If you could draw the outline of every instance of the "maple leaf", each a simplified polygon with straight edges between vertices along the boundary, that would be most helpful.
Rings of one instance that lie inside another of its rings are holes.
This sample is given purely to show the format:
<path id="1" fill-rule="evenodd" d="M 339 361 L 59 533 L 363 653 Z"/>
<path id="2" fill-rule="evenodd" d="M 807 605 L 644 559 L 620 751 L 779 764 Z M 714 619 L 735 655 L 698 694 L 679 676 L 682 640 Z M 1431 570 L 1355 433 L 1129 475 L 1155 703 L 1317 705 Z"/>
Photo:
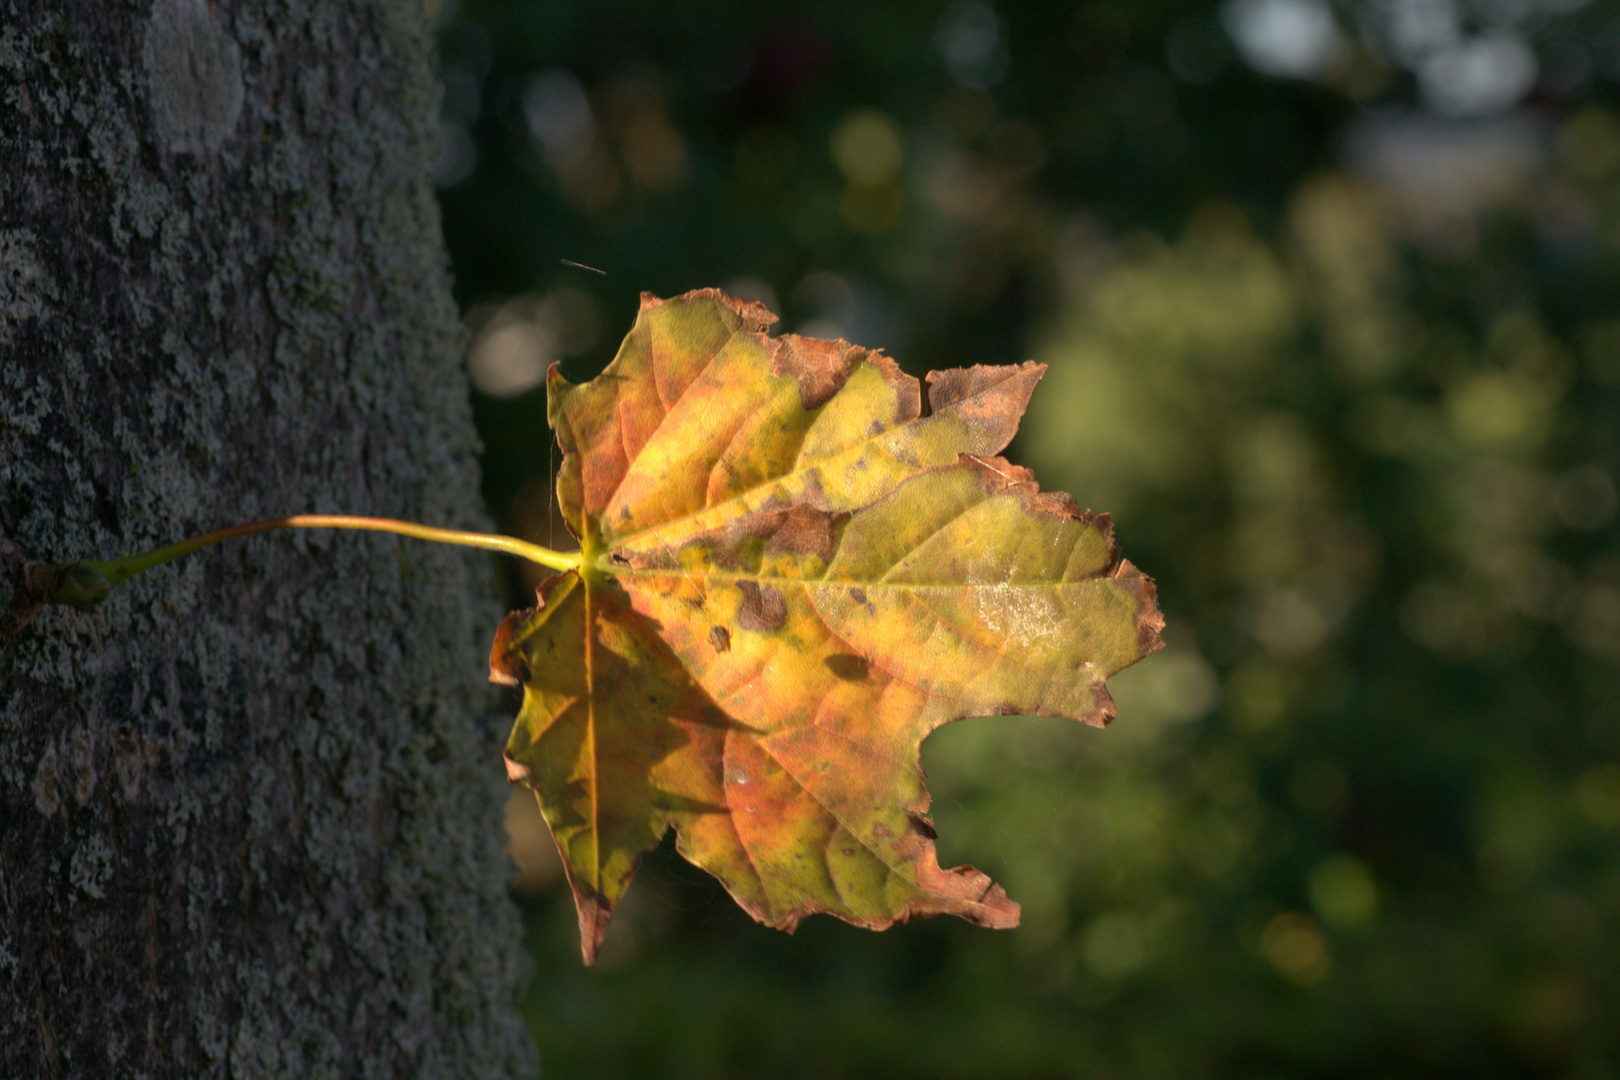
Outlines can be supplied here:
<path id="1" fill-rule="evenodd" d="M 1012 438 L 1044 365 L 981 366 L 930 373 L 926 393 L 887 356 L 843 342 L 764 334 L 775 316 L 762 306 L 705 289 L 666 301 L 644 294 L 638 319 L 610 366 L 593 381 L 574 386 L 551 369 L 547 415 L 564 453 L 558 483 L 560 509 L 582 548 L 580 567 L 548 578 L 538 589 L 538 607 L 505 619 L 491 651 L 491 679 L 523 687 L 523 703 L 505 752 L 509 775 L 533 789 L 558 845 L 577 904 L 585 962 L 591 963 L 641 857 L 673 826 L 681 854 L 716 877 L 756 920 L 790 931 L 808 914 L 821 911 L 872 929 L 944 912 L 990 927 L 1016 926 L 1020 907 L 976 868 L 938 866 L 919 745 L 934 728 L 963 717 L 1008 713 L 1063 715 L 1101 726 L 1115 714 L 1104 679 L 1160 646 L 1154 585 L 1114 548 L 1108 516 L 1079 511 L 1070 496 L 1039 491 L 1030 472 L 997 456 Z"/>

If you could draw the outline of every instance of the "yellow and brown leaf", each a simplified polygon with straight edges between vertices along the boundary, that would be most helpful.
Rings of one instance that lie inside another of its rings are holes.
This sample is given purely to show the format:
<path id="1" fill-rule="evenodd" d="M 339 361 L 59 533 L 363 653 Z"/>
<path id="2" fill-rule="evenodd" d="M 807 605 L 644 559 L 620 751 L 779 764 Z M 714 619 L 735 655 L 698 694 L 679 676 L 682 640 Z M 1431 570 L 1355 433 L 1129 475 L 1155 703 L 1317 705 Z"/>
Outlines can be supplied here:
<path id="1" fill-rule="evenodd" d="M 1019 907 L 973 867 L 939 868 L 919 761 L 920 743 L 932 729 L 961 717 L 1013 712 L 1068 716 L 1101 726 L 1114 714 L 1104 679 L 1160 646 L 1153 585 L 1114 548 L 1108 517 L 1079 512 L 1069 496 L 1040 492 L 1030 473 L 1001 459 L 1044 367 L 1034 364 L 932 372 L 924 389 L 884 355 L 847 344 L 763 333 L 774 317 L 762 307 L 708 289 L 666 301 L 644 295 L 640 316 L 612 364 L 592 382 L 574 386 L 551 372 L 548 415 L 564 452 L 558 488 L 563 515 L 583 546 L 582 568 L 547 580 L 535 610 L 508 616 L 492 649 L 492 678 L 523 685 L 524 703 L 507 748 L 509 774 L 533 789 L 557 840 L 579 908 L 584 956 L 591 961 L 639 859 L 673 825 L 681 854 L 716 876 L 753 917 L 787 930 L 815 911 L 873 928 L 944 912 L 995 928 L 1016 925 Z"/>

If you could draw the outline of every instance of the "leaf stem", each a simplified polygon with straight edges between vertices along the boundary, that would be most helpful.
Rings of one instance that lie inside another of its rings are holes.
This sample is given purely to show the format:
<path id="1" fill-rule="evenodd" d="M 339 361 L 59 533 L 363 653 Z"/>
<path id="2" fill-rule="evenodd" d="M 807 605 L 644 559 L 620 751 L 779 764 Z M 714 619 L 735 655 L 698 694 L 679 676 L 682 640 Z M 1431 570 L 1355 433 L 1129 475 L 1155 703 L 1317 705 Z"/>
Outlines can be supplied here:
<path id="1" fill-rule="evenodd" d="M 579 553 L 562 553 L 511 537 L 437 528 L 390 519 L 341 515 L 297 515 L 255 522 L 211 532 L 135 555 L 104 561 L 81 560 L 77 565 L 100 575 L 110 584 L 116 585 L 147 570 L 184 555 L 231 539 L 288 528 L 333 528 L 387 532 L 433 542 L 446 543 L 507 553 L 558 571 L 573 569 L 581 563 Z"/>

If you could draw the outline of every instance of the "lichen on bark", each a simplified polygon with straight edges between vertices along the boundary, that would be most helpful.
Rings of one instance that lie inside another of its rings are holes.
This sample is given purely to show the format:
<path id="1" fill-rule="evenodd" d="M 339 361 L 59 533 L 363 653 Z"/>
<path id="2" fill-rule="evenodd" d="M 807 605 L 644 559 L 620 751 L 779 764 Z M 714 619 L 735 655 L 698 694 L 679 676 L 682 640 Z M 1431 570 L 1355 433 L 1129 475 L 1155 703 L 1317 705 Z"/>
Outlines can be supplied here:
<path id="1" fill-rule="evenodd" d="M 51 609 L 0 649 L 0 1017 L 0 1076 L 509 1076 L 533 1072 L 533 1052 L 511 1006 L 522 976 L 517 919 L 506 895 L 499 833 L 505 782 L 480 661 L 494 617 L 486 557 L 389 537 L 326 534 L 254 539 L 151 572 L 93 614 Z M 476 444 L 458 361 L 458 333 L 428 175 L 435 135 L 429 37 L 419 2 L 146 2 L 57 8 L 0 0 L 0 522 L 0 531 L 41 558 L 112 557 L 221 525 L 292 511 L 354 511 L 476 529 Z M 189 82 L 167 77 L 163 55 L 197 51 Z"/>

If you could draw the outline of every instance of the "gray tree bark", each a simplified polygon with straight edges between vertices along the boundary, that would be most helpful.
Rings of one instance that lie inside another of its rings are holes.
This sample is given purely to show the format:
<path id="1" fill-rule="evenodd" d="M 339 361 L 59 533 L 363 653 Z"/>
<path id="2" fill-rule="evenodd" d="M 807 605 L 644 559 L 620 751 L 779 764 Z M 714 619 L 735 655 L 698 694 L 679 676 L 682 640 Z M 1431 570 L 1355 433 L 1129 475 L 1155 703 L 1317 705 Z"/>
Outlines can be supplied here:
<path id="1" fill-rule="evenodd" d="M 522 978 L 519 922 L 506 894 L 500 839 L 504 776 L 482 661 L 497 618 L 487 556 L 374 534 L 276 533 L 212 549 L 139 577 L 92 613 L 50 608 L 0 648 L 0 1077 L 512 1077 L 534 1072 L 533 1052 L 512 1007 Z M 110 558 L 232 523 L 302 511 L 366 513 L 478 528 L 475 447 L 435 206 L 428 182 L 437 101 L 422 0 L 0 0 L 0 529 L 41 559 Z"/>

